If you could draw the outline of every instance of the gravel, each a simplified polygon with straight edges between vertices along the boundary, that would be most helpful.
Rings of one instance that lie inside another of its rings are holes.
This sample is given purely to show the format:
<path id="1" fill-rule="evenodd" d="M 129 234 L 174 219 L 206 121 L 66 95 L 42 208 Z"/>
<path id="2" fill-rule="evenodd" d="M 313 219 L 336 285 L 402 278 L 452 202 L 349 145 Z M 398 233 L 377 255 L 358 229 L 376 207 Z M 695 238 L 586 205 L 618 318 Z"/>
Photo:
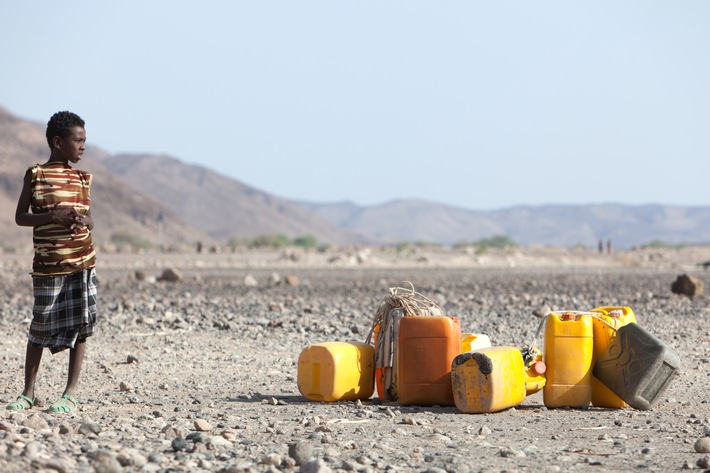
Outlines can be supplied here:
<path id="1" fill-rule="evenodd" d="M 376 472 L 629 471 L 633 470 L 664 471 L 703 467 L 707 462 L 706 438 L 710 436 L 710 409 L 708 402 L 710 343 L 708 296 L 692 298 L 671 294 L 670 285 L 680 272 L 678 266 L 589 264 L 531 267 L 446 266 L 430 256 L 416 264 L 316 264 L 275 258 L 255 263 L 232 255 L 137 257 L 104 255 L 99 261 L 100 321 L 90 341 L 77 395 L 79 410 L 68 414 L 50 414 L 46 409 L 62 393 L 69 353 L 45 354 L 37 384 L 38 406 L 27 412 L 2 411 L 0 415 L 0 471 L 7 472 Z M 630 305 L 642 325 L 679 353 L 684 367 L 653 410 L 545 408 L 541 392 L 528 397 L 522 405 L 498 413 L 474 415 L 459 413 L 455 407 L 402 406 L 373 399 L 354 402 L 320 403 L 306 401 L 297 390 L 297 359 L 301 350 L 313 342 L 365 340 L 374 313 L 389 287 L 406 280 L 460 321 L 464 331 L 487 334 L 494 345 L 523 346 L 531 341 L 540 321 L 539 315 L 549 310 L 587 310 L 600 305 Z M 0 318 L 7 332 L 1 346 L 0 401 L 10 404 L 21 391 L 24 352 L 32 302 L 26 256 L 2 255 Z M 157 281 L 165 269 L 175 269 L 181 278 L 175 282 Z M 706 272 L 695 272 L 709 286 Z"/>

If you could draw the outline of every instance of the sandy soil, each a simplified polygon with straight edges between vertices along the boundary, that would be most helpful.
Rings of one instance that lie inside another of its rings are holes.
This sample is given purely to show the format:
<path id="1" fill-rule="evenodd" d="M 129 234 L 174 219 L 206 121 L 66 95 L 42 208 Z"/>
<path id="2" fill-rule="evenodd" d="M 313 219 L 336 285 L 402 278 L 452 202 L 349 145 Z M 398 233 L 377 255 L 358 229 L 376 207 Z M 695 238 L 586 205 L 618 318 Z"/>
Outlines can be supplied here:
<path id="1" fill-rule="evenodd" d="M 708 285 L 710 277 L 697 263 L 710 260 L 709 248 L 600 255 L 592 251 L 538 248 L 476 254 L 417 249 L 404 254 L 389 250 L 354 249 L 325 253 L 299 251 L 197 255 L 100 255 L 100 320 L 95 337 L 91 338 L 78 395 L 81 407 L 71 414 L 51 414 L 45 409 L 62 393 L 68 354 L 45 354 L 37 386 L 40 405 L 27 412 L 2 411 L 0 418 L 0 472 L 224 471 L 364 471 L 470 472 L 535 471 L 668 471 L 686 468 L 707 469 L 707 453 L 696 453 L 694 443 L 710 435 L 709 381 L 710 377 L 709 298 L 672 295 L 670 285 L 680 273 L 695 274 Z M 312 342 L 364 340 L 375 312 L 387 289 L 405 280 L 461 321 L 463 331 L 487 334 L 495 345 L 521 346 L 531 341 L 540 319 L 532 313 L 550 310 L 587 310 L 600 305 L 630 305 L 640 323 L 680 355 L 684 368 L 653 410 L 544 408 L 541 392 L 528 397 L 522 405 L 498 413 L 467 415 L 452 407 L 401 406 L 372 399 L 361 402 L 318 403 L 306 401 L 297 390 L 297 357 Z M 29 255 L 0 255 L 1 320 L 7 332 L 1 345 L 0 402 L 7 405 L 21 392 L 25 342 L 31 307 Z M 183 279 L 173 283 L 156 280 L 167 267 L 178 268 Z"/>

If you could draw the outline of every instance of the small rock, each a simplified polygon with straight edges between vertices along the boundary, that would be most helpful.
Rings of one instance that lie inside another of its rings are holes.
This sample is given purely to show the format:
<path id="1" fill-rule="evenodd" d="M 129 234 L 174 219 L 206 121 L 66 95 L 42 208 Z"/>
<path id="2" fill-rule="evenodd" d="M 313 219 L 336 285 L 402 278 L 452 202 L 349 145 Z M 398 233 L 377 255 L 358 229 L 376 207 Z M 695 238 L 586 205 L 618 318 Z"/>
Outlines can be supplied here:
<path id="1" fill-rule="evenodd" d="M 300 469 L 300 473 L 331 473 L 332 471 L 321 458 L 316 460 L 309 461 L 303 465 L 302 465 Z"/>
<path id="2" fill-rule="evenodd" d="M 22 423 L 23 426 L 36 430 L 45 430 L 49 429 L 49 425 L 47 421 L 43 417 L 38 414 L 30 414 Z"/>
<path id="3" fill-rule="evenodd" d="M 684 274 L 678 276 L 671 286 L 671 291 L 675 294 L 687 295 L 691 297 L 703 295 L 704 290 L 703 281 L 696 277 L 691 275 Z"/>
<path id="4" fill-rule="evenodd" d="M 286 284 L 290 286 L 298 286 L 300 282 L 299 278 L 295 276 L 291 275 L 289 277 L 288 275 L 285 279 Z"/>
<path id="5" fill-rule="evenodd" d="M 119 385 L 119 390 L 122 392 L 128 392 L 133 391 L 134 388 L 133 387 L 129 382 L 121 381 Z"/>
<path id="6" fill-rule="evenodd" d="M 181 437 L 177 437 L 171 442 L 171 446 L 174 452 L 189 450 L 188 449 L 188 445 L 187 441 L 183 438 Z"/>
<path id="7" fill-rule="evenodd" d="M 96 473 L 120 473 L 124 471 L 124 469 L 116 458 L 111 453 L 101 450 L 94 453 L 91 464 Z"/>
<path id="8" fill-rule="evenodd" d="M 695 452 L 700 453 L 710 453 L 710 437 L 704 437 L 697 440 L 694 445 Z"/>
<path id="9" fill-rule="evenodd" d="M 247 274 L 244 279 L 244 285 L 248 287 L 255 287 L 259 284 L 258 283 L 256 279 L 253 275 L 249 274 Z"/>
<path id="10" fill-rule="evenodd" d="M 180 281 L 182 277 L 181 273 L 175 268 L 166 268 L 157 280 L 160 281 L 170 282 L 172 283 Z"/>
<path id="11" fill-rule="evenodd" d="M 288 451 L 289 457 L 294 459 L 297 465 L 301 466 L 308 462 L 313 456 L 314 449 L 312 445 L 304 442 L 297 442 L 289 445 L 289 449 Z"/>
<path id="12" fill-rule="evenodd" d="M 80 424 L 78 431 L 79 433 L 84 435 L 91 434 L 96 434 L 100 433 L 102 429 L 98 423 L 87 421 Z"/>
<path id="13" fill-rule="evenodd" d="M 710 467 L 710 457 L 706 455 L 698 459 L 696 463 L 697 466 L 704 469 Z"/>
<path id="14" fill-rule="evenodd" d="M 139 361 L 139 360 L 136 356 L 129 354 L 127 357 L 127 364 L 138 363 Z"/>
<path id="15" fill-rule="evenodd" d="M 194 420 L 194 426 L 197 431 L 207 432 L 212 430 L 213 426 L 207 421 L 203 419 L 199 418 Z"/>

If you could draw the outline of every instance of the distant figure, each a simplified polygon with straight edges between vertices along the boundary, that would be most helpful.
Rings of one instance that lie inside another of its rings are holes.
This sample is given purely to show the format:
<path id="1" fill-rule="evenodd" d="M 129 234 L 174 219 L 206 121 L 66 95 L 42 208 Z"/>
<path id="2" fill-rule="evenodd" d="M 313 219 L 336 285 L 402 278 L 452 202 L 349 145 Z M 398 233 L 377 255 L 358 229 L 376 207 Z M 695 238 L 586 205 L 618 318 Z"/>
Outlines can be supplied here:
<path id="1" fill-rule="evenodd" d="M 608 240 L 607 241 L 606 247 L 607 249 L 607 254 L 611 254 L 612 248 L 612 244 L 610 239 Z"/>
<path id="2" fill-rule="evenodd" d="M 598 250 L 601 255 L 602 255 L 604 246 L 603 245 L 603 241 L 600 239 L 598 243 Z"/>
<path id="3" fill-rule="evenodd" d="M 196 250 L 198 254 L 202 252 L 202 242 L 200 241 L 198 241 L 196 245 Z"/>
<path id="4" fill-rule="evenodd" d="M 33 227 L 34 258 L 32 268 L 34 302 L 32 310 L 33 316 L 29 329 L 24 372 L 24 389 L 15 402 L 6 406 L 10 410 L 27 410 L 34 407 L 36 397 L 35 383 L 44 348 L 49 348 L 52 354 L 69 349 L 67 383 L 61 397 L 48 408 L 53 412 L 69 412 L 77 409 L 78 404 L 74 397 L 86 349 L 86 340 L 93 334 L 96 317 L 96 256 L 92 241 L 93 222 L 90 209 L 90 186 L 93 178 L 89 173 L 73 168 L 83 157 L 86 141 L 85 122 L 76 114 L 65 111 L 53 114 L 47 125 L 46 138 L 51 151 L 47 163 L 33 165 L 27 170 L 16 208 L 15 221 L 20 226 Z"/>

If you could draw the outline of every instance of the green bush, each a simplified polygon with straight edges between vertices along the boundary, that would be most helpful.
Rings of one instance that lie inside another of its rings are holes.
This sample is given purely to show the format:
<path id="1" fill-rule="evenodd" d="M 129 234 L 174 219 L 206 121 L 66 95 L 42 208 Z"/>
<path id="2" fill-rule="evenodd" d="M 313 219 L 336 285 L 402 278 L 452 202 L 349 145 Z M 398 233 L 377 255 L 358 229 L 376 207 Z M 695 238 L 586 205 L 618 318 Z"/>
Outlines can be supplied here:
<path id="1" fill-rule="evenodd" d="M 292 242 L 294 246 L 306 248 L 312 248 L 316 247 L 317 243 L 316 238 L 312 235 L 305 235 L 295 238 Z"/>
<path id="2" fill-rule="evenodd" d="M 678 244 L 673 244 L 666 242 L 662 240 L 657 239 L 649 242 L 645 244 L 641 245 L 641 248 L 646 249 L 679 249 L 685 247 L 685 244 L 682 243 Z"/>
<path id="3" fill-rule="evenodd" d="M 149 249 L 154 245 L 149 241 L 147 240 L 126 232 L 116 232 L 111 235 L 110 240 L 112 243 L 118 246 L 122 246 L 124 245 L 129 246 L 135 249 Z"/>

